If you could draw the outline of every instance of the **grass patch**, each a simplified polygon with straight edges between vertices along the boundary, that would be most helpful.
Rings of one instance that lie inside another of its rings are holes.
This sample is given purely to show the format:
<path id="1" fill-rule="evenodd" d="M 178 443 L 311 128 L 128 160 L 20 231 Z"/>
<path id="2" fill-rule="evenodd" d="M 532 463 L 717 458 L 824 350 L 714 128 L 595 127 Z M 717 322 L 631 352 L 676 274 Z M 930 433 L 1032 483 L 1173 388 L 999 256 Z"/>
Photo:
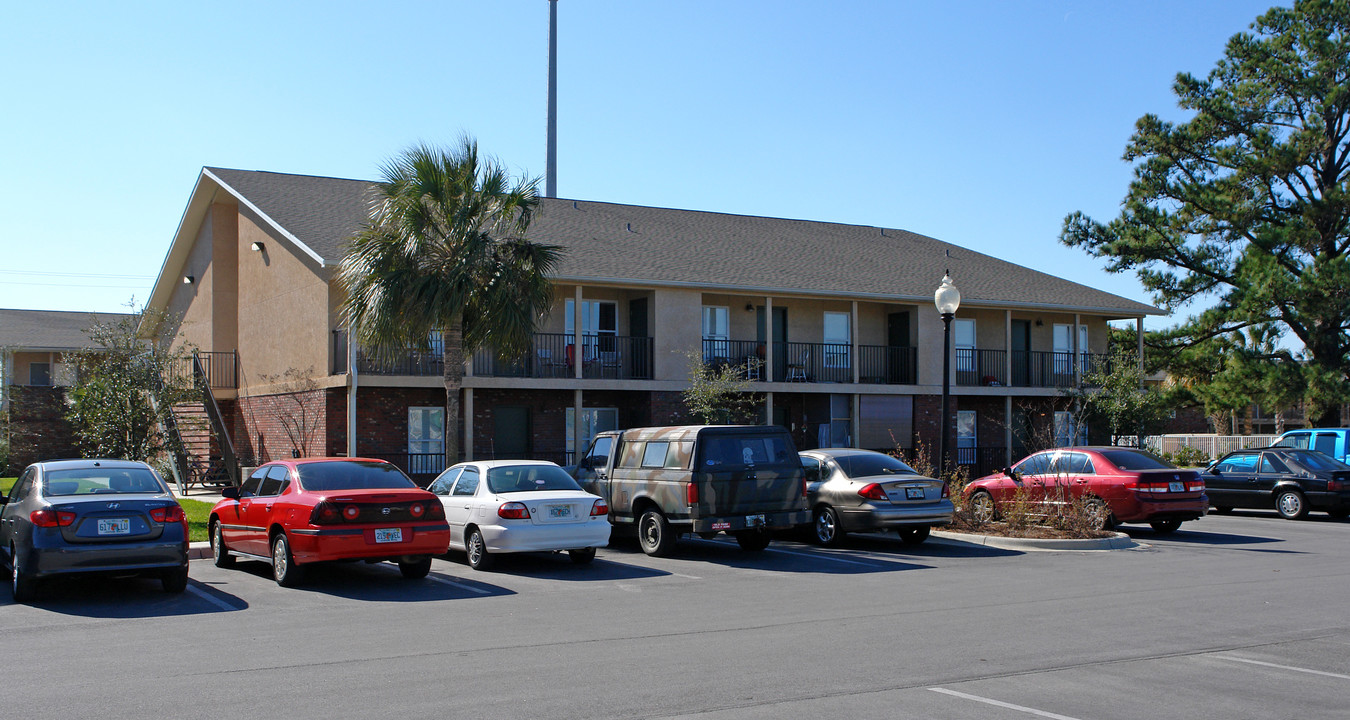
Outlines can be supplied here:
<path id="1" fill-rule="evenodd" d="M 17 480 L 17 477 L 10 477 L 8 478 L 0 478 L 0 494 L 8 495 L 11 489 Z"/>
<path id="2" fill-rule="evenodd" d="M 189 541 L 194 542 L 204 542 L 209 540 L 208 523 L 210 512 L 214 504 L 206 502 L 179 497 L 178 501 L 189 521 Z"/>

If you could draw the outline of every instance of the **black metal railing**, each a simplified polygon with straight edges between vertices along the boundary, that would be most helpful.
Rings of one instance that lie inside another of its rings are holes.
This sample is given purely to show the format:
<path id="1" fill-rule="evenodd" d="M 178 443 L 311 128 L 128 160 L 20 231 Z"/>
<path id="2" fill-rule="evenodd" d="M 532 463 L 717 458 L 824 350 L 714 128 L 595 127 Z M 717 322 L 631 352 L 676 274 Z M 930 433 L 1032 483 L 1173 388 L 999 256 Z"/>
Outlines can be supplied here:
<path id="1" fill-rule="evenodd" d="M 558 378 L 575 378 L 578 359 L 581 363 L 582 377 L 586 379 L 651 379 L 653 375 L 653 342 L 651 337 L 637 337 L 602 334 L 582 334 L 581 349 L 578 353 L 574 335 L 562 333 L 535 333 L 531 349 L 524 357 L 502 358 L 489 349 L 480 351 L 474 355 L 474 375 L 489 377 Z"/>
<path id="2" fill-rule="evenodd" d="M 853 373 L 851 360 L 852 348 L 848 343 L 813 343 L 787 342 L 774 344 L 775 361 L 774 380 L 780 382 L 840 383 L 853 383 Z"/>
<path id="3" fill-rule="evenodd" d="M 975 479 L 992 473 L 1006 465 L 1006 450 L 1002 447 L 973 447 L 958 447 L 956 451 L 956 460 L 957 464 L 968 468 L 968 478 Z"/>
<path id="4" fill-rule="evenodd" d="M 217 437 L 225 470 L 232 484 L 236 486 L 240 485 L 240 467 L 231 436 L 213 392 L 207 370 L 207 364 L 202 362 L 202 353 L 194 351 L 192 355 L 193 378 L 198 390 L 202 392 L 204 408 L 212 429 Z"/>
<path id="5" fill-rule="evenodd" d="M 764 379 L 765 353 L 765 345 L 761 342 L 712 338 L 704 338 L 702 342 L 702 357 L 705 364 L 715 369 L 726 367 L 738 367 L 746 379 L 757 381 Z"/>
<path id="6" fill-rule="evenodd" d="M 1008 384 L 1019 387 L 1074 387 L 1077 383 L 1077 369 L 1084 378 L 1104 366 L 1110 356 L 1098 354 L 1080 353 L 1076 368 L 1073 352 L 1012 351 L 1011 356 L 1011 375 L 1008 379 Z"/>
<path id="7" fill-rule="evenodd" d="M 917 348 L 910 347 L 861 345 L 858 347 L 859 359 L 859 381 L 863 383 L 884 384 L 917 384 Z"/>
<path id="8" fill-rule="evenodd" d="M 960 386 L 1002 386 L 1007 385 L 1006 351 L 966 348 L 954 349 L 953 362 L 955 368 L 956 384 Z"/>
<path id="9" fill-rule="evenodd" d="M 203 374 L 204 381 L 208 387 L 215 388 L 230 389 L 238 387 L 238 357 L 235 351 L 193 351 L 191 356 L 180 358 L 175 361 L 170 371 L 175 377 L 187 381 L 198 381 L 193 365 L 200 363 Z"/>

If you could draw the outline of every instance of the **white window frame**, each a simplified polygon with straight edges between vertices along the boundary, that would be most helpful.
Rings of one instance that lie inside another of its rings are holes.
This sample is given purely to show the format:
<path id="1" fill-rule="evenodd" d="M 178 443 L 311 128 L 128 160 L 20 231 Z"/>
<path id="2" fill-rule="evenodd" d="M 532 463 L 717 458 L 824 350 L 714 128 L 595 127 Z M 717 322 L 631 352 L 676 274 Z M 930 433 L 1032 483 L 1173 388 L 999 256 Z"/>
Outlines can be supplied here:
<path id="1" fill-rule="evenodd" d="M 956 361 L 956 370 L 960 372 L 973 372 L 976 368 L 975 356 L 976 352 L 977 334 L 976 320 L 972 318 L 955 318 L 953 322 L 953 345 Z M 969 342 L 963 342 L 962 336 L 968 332 Z M 960 353 L 962 349 L 968 350 L 968 353 Z"/>
<path id="2" fill-rule="evenodd" d="M 730 314 L 729 307 L 705 305 L 702 309 L 701 316 L 701 328 L 704 350 L 704 362 L 711 362 L 716 358 L 730 358 L 729 338 L 729 320 Z"/>
<path id="3" fill-rule="evenodd" d="M 851 366 L 849 362 L 851 351 L 851 313 L 846 312 L 826 311 L 823 315 L 822 326 L 823 330 L 822 334 L 825 345 L 824 352 L 824 366 L 830 368 L 846 368 Z M 832 318 L 837 326 L 842 321 L 843 336 L 831 333 L 831 322 Z"/>

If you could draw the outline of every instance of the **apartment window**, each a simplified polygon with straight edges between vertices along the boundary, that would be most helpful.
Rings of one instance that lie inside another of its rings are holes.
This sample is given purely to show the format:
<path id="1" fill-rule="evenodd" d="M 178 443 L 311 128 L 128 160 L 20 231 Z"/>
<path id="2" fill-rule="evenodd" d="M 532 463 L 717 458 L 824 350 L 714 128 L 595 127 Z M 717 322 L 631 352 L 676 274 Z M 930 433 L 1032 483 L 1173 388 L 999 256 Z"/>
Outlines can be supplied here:
<path id="1" fill-rule="evenodd" d="M 1054 434 L 1057 447 L 1064 447 L 1088 444 L 1088 428 L 1086 422 L 1079 422 L 1070 411 L 1055 411 L 1054 416 Z"/>
<path id="2" fill-rule="evenodd" d="M 582 300 L 582 321 L 583 346 L 587 351 L 587 359 L 594 359 L 594 354 L 597 348 L 603 352 L 614 352 L 617 333 L 617 306 L 615 302 L 609 301 Z M 565 305 L 565 333 L 570 337 L 575 335 L 575 300 L 567 299 Z"/>
<path id="3" fill-rule="evenodd" d="M 849 313 L 837 312 L 824 312 L 823 335 L 825 345 L 824 356 L 825 367 L 836 368 L 844 368 L 849 367 L 849 355 L 851 348 L 851 317 Z"/>
<path id="4" fill-rule="evenodd" d="M 954 319 L 953 324 L 953 342 L 955 350 L 956 366 L 958 371 L 973 372 L 975 368 L 976 326 L 974 319 Z"/>
<path id="5" fill-rule="evenodd" d="M 725 359 L 730 357 L 729 338 L 729 308 L 722 306 L 703 306 L 702 311 L 702 331 L 704 362 L 711 362 L 715 359 Z"/>
<path id="6" fill-rule="evenodd" d="M 51 364 L 48 362 L 34 362 L 29 364 L 29 386 L 52 386 Z"/>
<path id="7" fill-rule="evenodd" d="M 1072 357 L 1074 352 L 1072 324 L 1054 324 L 1053 329 L 1053 344 L 1055 372 L 1062 375 L 1074 374 Z M 1081 369 L 1083 373 L 1091 372 L 1088 362 L 1088 325 L 1078 325 L 1078 346 Z"/>
<path id="8" fill-rule="evenodd" d="M 413 474 L 437 474 L 444 468 L 445 438 L 444 407 L 408 407 L 408 450 L 409 456 L 408 471 Z"/>
<path id="9" fill-rule="evenodd" d="M 975 450 L 977 446 L 977 413 L 973 410 L 958 410 L 956 415 L 957 447 L 957 459 L 959 464 L 971 465 L 976 463 Z"/>
<path id="10" fill-rule="evenodd" d="M 593 438 L 600 432 L 618 429 L 618 417 L 616 408 L 582 408 L 582 440 L 578 445 L 574 436 L 575 407 L 568 407 L 565 413 L 565 450 L 570 454 L 576 452 L 579 445 L 581 450 L 587 450 Z"/>

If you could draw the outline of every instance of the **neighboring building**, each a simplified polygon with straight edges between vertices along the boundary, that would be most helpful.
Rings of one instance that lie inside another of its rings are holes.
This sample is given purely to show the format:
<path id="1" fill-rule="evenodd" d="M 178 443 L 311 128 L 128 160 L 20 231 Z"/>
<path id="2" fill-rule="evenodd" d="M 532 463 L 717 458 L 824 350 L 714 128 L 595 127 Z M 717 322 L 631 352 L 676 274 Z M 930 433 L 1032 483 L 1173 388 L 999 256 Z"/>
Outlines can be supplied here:
<path id="1" fill-rule="evenodd" d="M 468 422 L 461 446 L 466 457 L 540 457 L 564 462 L 598 430 L 686 421 L 681 398 L 692 352 L 711 362 L 757 366 L 756 387 L 765 394 L 765 420 L 789 427 L 800 446 L 847 445 L 885 449 L 936 446 L 941 389 L 943 324 L 933 306 L 933 292 L 947 270 L 964 297 L 953 326 L 952 405 L 961 462 L 983 470 L 1015 459 L 1030 434 L 1076 443 L 1060 389 L 1075 385 L 1107 351 L 1107 322 L 1160 313 L 1156 308 L 910 232 L 883 228 L 544 198 L 528 236 L 565 249 L 556 277 L 554 306 L 529 355 L 507 363 L 481 352 L 467 362 L 462 404 Z M 206 167 L 198 179 L 147 306 L 182 321 L 159 331 L 200 347 L 223 369 L 212 382 L 239 455 L 260 460 L 291 453 L 294 443 L 281 429 L 280 416 L 303 404 L 315 423 L 313 452 L 387 457 L 414 471 L 437 471 L 443 450 L 444 396 L 440 353 L 410 353 L 398 363 L 383 367 L 349 344 L 340 315 L 341 294 L 332 281 L 345 241 L 365 222 L 370 182 Z M 305 389 L 278 380 L 288 372 L 308 377 Z"/>
<path id="2" fill-rule="evenodd" d="M 75 375 L 72 353 L 94 346 L 87 330 L 98 324 L 114 324 L 128 318 L 127 314 L 0 309 L 0 415 L 6 419 L 4 431 L 11 447 L 10 471 L 39 460 L 77 456 L 71 430 L 64 416 L 65 388 L 72 385 Z"/>

